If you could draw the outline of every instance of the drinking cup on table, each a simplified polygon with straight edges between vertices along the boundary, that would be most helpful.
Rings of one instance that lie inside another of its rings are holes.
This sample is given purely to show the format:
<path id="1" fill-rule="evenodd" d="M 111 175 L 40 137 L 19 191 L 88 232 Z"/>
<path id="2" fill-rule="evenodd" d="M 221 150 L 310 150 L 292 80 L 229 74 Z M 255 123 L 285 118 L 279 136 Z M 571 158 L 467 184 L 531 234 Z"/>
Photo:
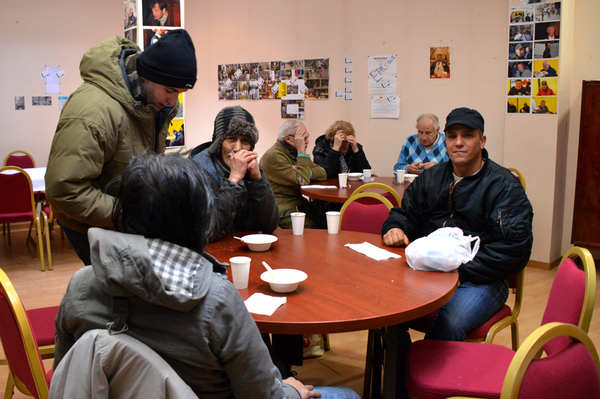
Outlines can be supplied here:
<path id="1" fill-rule="evenodd" d="M 292 213 L 291 214 L 291 218 L 293 233 L 293 235 L 303 235 L 304 226 L 305 222 L 305 216 L 306 214 L 302 212 L 294 212 Z"/>
<path id="2" fill-rule="evenodd" d="M 245 289 L 248 287 L 249 273 L 250 268 L 251 258 L 242 256 L 237 256 L 229 259 L 231 267 L 232 277 L 234 286 L 238 289 Z"/>
<path id="3" fill-rule="evenodd" d="M 363 169 L 363 178 L 364 182 L 369 182 L 371 179 L 371 169 Z"/>
<path id="4" fill-rule="evenodd" d="M 331 234 L 338 234 L 339 230 L 340 214 L 340 212 L 334 211 L 330 211 L 326 212 L 327 223 L 328 233 Z"/>
<path id="5" fill-rule="evenodd" d="M 340 173 L 338 174 L 339 180 L 339 188 L 343 188 L 347 187 L 348 173 Z"/>
<path id="6" fill-rule="evenodd" d="M 400 169 L 395 171 L 397 180 L 398 185 L 399 184 L 403 184 L 404 180 L 405 171 L 404 169 Z"/>

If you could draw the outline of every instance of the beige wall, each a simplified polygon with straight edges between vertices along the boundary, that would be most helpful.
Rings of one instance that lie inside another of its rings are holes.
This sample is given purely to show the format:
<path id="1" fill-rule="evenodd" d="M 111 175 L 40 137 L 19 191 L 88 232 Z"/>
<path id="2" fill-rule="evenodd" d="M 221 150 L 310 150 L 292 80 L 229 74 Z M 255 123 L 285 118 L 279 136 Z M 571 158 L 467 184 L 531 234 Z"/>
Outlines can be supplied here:
<path id="1" fill-rule="evenodd" d="M 186 137 L 189 148 L 211 139 L 214 116 L 223 106 L 240 104 L 254 115 L 262 137 L 256 148 L 261 154 L 274 142 L 280 125 L 279 102 L 274 100 L 225 102 L 217 100 L 217 65 L 226 63 L 330 57 L 330 100 L 307 100 L 305 121 L 313 142 L 336 119 L 346 119 L 351 121 L 374 169 L 379 175 L 390 175 L 402 144 L 407 136 L 414 133 L 414 120 L 422 112 L 434 112 L 442 119 L 456 106 L 476 107 L 486 119 L 487 145 L 491 158 L 499 163 L 521 169 L 527 177 L 528 192 L 535 210 L 534 229 L 535 239 L 532 259 L 549 263 L 567 248 L 570 235 L 579 117 L 578 103 L 582 79 L 598 78 L 598 56 L 593 50 L 599 31 L 591 17 L 600 7 L 595 0 L 578 1 L 576 8 L 571 1 L 563 4 L 563 9 L 571 9 L 571 29 L 563 29 L 562 55 L 566 54 L 567 41 L 575 44 L 568 62 L 573 66 L 571 76 L 564 75 L 566 60 L 562 60 L 560 116 L 506 115 L 505 81 L 507 50 L 508 6 L 518 5 L 519 0 L 489 1 L 461 0 L 450 3 L 441 0 L 415 1 L 308 0 L 299 2 L 233 0 L 226 5 L 218 0 L 187 1 L 185 24 L 195 43 L 199 64 L 198 85 L 186 95 Z M 51 7 L 39 0 L 13 3 L 2 26 L 3 50 L 0 54 L 3 94 L 0 104 L 0 111 L 4 124 L 0 138 L 0 158 L 13 149 L 25 149 L 31 152 L 41 166 L 45 165 L 58 116 L 57 95 L 53 95 L 53 107 L 31 107 L 31 96 L 44 94 L 44 81 L 39 74 L 46 65 L 59 65 L 67 74 L 61 81 L 61 95 L 69 95 L 80 83 L 78 67 L 81 56 L 88 48 L 115 34 L 122 34 L 122 3 L 83 0 L 76 3 L 56 0 Z M 401 97 L 400 119 L 391 120 L 371 119 L 366 83 L 367 55 L 398 55 L 398 93 Z M 444 81 L 429 80 L 427 71 L 429 46 L 450 46 L 452 51 L 452 79 Z M 334 91 L 344 89 L 343 59 L 348 56 L 354 57 L 354 102 L 333 98 Z M 26 96 L 26 111 L 14 111 L 14 96 Z"/>

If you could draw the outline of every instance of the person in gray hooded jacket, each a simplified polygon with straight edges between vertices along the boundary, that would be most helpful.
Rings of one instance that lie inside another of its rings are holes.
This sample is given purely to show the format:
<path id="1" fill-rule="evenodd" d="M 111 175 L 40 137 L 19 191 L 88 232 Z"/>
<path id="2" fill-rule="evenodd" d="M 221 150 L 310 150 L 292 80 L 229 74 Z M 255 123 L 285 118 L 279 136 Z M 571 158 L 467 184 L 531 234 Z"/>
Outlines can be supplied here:
<path id="1" fill-rule="evenodd" d="M 56 348 L 54 365 L 55 369 L 71 347 L 87 330 L 108 328 L 112 334 L 125 333 L 144 343 L 164 358 L 200 398 L 359 398 L 353 391 L 342 387 L 342 394 L 328 395 L 327 390 L 305 385 L 292 377 L 284 380 L 273 362 L 256 326 L 236 288 L 228 281 L 225 265 L 202 251 L 214 226 L 213 197 L 207 186 L 207 177 L 196 163 L 177 154 L 165 155 L 147 154 L 132 160 L 123 173 L 113 213 L 113 220 L 118 232 L 93 228 L 89 230 L 92 266 L 80 269 L 71 280 L 56 317 Z"/>

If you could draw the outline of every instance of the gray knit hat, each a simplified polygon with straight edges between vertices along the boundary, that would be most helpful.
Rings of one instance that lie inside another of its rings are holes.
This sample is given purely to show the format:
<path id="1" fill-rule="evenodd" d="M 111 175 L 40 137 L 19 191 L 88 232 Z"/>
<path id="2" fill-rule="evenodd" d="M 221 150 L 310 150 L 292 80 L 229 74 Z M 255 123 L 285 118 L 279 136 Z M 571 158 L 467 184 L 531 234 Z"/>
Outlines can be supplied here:
<path id="1" fill-rule="evenodd" d="M 251 145 L 252 151 L 259 138 L 259 133 L 252 115 L 246 110 L 240 106 L 230 106 L 222 109 L 217 115 L 214 122 L 214 127 L 212 139 L 212 143 L 207 151 L 211 155 L 215 155 L 220 152 L 224 139 L 229 136 L 243 136 Z"/>

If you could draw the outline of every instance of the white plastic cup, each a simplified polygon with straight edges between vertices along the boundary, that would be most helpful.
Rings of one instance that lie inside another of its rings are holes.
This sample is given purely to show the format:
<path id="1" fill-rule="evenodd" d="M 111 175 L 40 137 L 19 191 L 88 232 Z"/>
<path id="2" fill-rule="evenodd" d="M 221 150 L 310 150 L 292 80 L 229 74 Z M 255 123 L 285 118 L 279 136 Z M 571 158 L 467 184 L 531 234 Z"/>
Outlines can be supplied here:
<path id="1" fill-rule="evenodd" d="M 248 287 L 249 273 L 250 268 L 251 258 L 242 256 L 237 256 L 229 259 L 231 267 L 233 283 L 237 289 L 245 289 Z"/>
<path id="2" fill-rule="evenodd" d="M 363 178 L 364 182 L 369 182 L 371 179 L 371 169 L 363 169 Z"/>
<path id="3" fill-rule="evenodd" d="M 400 169 L 395 171 L 397 179 L 398 184 L 403 184 L 404 180 L 405 171 L 404 169 Z"/>
<path id="4" fill-rule="evenodd" d="M 291 214 L 291 218 L 293 233 L 293 235 L 303 235 L 304 226 L 305 222 L 305 216 L 306 214 L 302 212 L 294 212 L 292 213 Z"/>
<path id="5" fill-rule="evenodd" d="M 327 223 L 328 233 L 331 234 L 338 234 L 339 230 L 340 214 L 340 212 L 334 211 L 330 211 L 326 212 Z"/>
<path id="6" fill-rule="evenodd" d="M 348 173 L 340 173 L 338 174 L 339 182 L 339 188 L 343 188 L 347 187 Z"/>

